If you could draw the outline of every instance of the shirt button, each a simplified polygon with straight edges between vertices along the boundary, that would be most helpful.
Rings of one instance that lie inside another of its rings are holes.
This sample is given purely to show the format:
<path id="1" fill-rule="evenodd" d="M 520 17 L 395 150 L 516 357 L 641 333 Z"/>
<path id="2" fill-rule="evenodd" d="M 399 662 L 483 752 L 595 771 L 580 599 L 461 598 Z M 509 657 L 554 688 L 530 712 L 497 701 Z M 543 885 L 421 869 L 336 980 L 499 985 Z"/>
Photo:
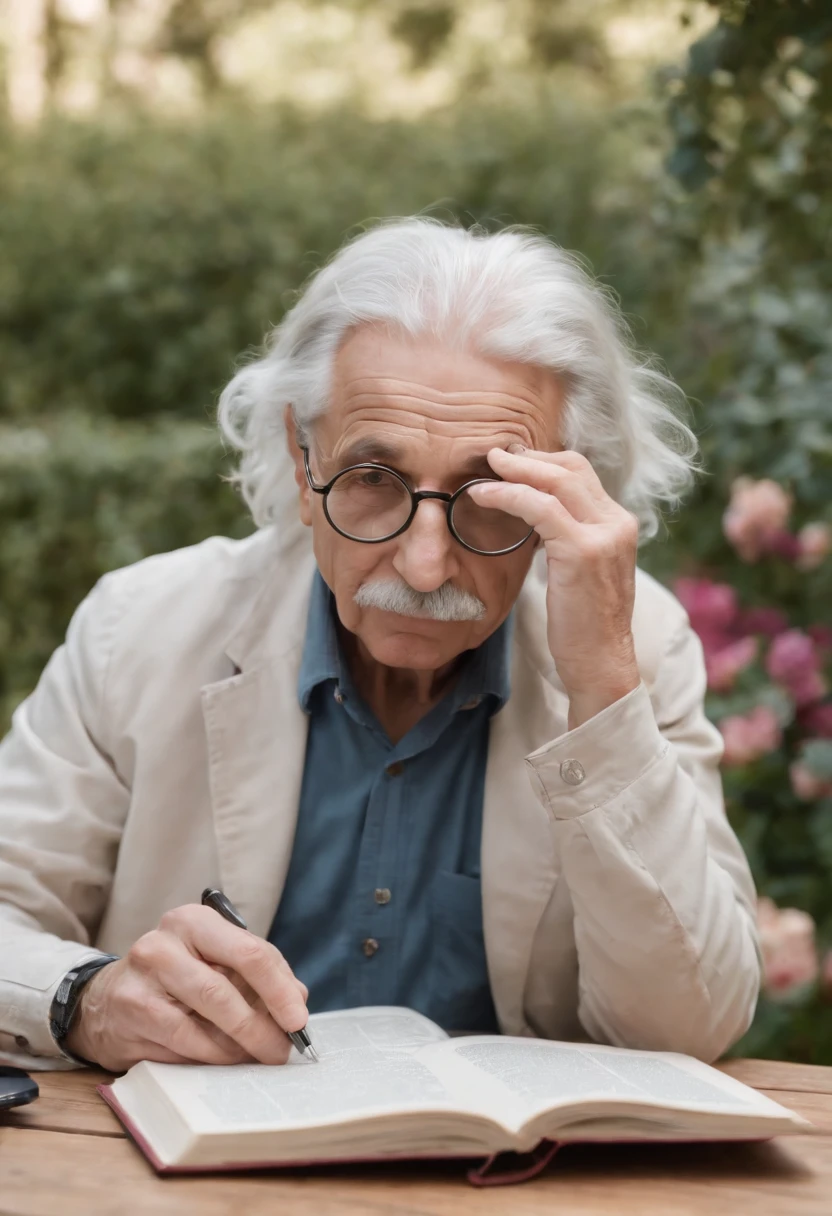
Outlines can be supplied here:
<path id="1" fill-rule="evenodd" d="M 388 776 L 394 777 L 402 774 L 404 770 L 404 764 L 400 761 L 393 762 L 386 766 L 385 771 Z"/>
<path id="2" fill-rule="evenodd" d="M 582 783 L 585 779 L 586 774 L 584 768 L 577 759 L 571 758 L 563 761 L 560 765 L 559 771 L 562 780 L 569 785 L 576 786 Z"/>
<path id="3" fill-rule="evenodd" d="M 372 957 L 379 949 L 379 944 L 377 940 L 373 938 L 368 938 L 363 941 L 362 946 L 362 950 L 365 956 L 368 958 Z"/>
<path id="4" fill-rule="evenodd" d="M 341 692 L 340 688 L 336 687 L 334 694 L 334 698 L 337 704 L 341 704 L 344 702 L 345 698 L 344 694 Z"/>
<path id="5" fill-rule="evenodd" d="M 391 899 L 391 891 L 387 888 L 380 888 L 375 890 L 374 894 L 375 902 L 380 905 L 385 905 L 389 903 Z"/>

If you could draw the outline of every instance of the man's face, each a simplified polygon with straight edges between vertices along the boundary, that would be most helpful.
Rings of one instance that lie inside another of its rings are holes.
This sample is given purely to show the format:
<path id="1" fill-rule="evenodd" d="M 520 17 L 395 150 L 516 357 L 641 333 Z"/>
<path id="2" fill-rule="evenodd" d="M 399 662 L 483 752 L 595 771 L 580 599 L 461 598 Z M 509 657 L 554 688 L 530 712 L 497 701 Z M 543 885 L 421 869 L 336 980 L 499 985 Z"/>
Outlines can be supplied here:
<path id="1" fill-rule="evenodd" d="M 368 326 L 356 330 L 343 344 L 335 360 L 330 409 L 314 426 L 309 462 L 315 484 L 324 484 L 348 465 L 371 460 L 397 470 L 412 488 L 452 493 L 469 480 L 494 476 L 485 456 L 490 449 L 518 443 L 539 450 L 557 450 L 561 389 L 553 375 L 527 365 L 495 361 L 470 352 L 449 350 L 433 340 L 397 337 Z M 472 554 L 456 541 L 447 527 L 445 502 L 422 500 L 408 530 L 387 542 L 365 545 L 339 535 L 326 520 L 321 496 L 310 491 L 290 422 L 288 429 L 300 495 L 301 518 L 313 529 L 314 550 L 322 576 L 334 594 L 341 623 L 377 662 L 397 669 L 438 670 L 466 650 L 480 645 L 505 620 L 521 589 L 535 549 L 534 536 L 516 551 L 499 557 Z M 357 606 L 354 596 L 362 585 L 402 580 L 417 592 L 431 592 L 448 583 L 479 598 L 486 612 L 479 620 L 439 621 Z"/>

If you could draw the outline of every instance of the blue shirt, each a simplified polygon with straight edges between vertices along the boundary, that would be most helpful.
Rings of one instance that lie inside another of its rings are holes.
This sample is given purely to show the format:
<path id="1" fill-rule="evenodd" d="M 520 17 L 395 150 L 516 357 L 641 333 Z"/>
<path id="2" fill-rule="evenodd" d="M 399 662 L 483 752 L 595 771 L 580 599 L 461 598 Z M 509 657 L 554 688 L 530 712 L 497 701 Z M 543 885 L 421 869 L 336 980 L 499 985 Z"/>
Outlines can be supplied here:
<path id="1" fill-rule="evenodd" d="M 310 1012 L 367 1005 L 396 1004 L 419 1010 L 447 1030 L 498 1031 L 488 978 L 483 938 L 480 869 L 482 811 L 490 718 L 509 696 L 509 619 L 480 648 L 467 652 L 455 686 L 395 745 L 355 689 L 339 645 L 333 596 L 316 571 L 298 686 L 299 701 L 310 719 L 297 829 L 285 887 L 269 936 L 309 990 Z"/>

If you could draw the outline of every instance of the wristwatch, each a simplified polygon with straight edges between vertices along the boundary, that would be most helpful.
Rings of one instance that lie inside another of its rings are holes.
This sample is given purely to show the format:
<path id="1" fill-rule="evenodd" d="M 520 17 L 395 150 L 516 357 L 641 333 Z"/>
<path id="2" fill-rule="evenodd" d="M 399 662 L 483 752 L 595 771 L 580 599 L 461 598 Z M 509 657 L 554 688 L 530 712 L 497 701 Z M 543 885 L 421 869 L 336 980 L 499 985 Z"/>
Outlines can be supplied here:
<path id="1" fill-rule="evenodd" d="M 91 1062 L 75 1055 L 66 1048 L 64 1042 L 71 1028 L 83 988 L 96 973 L 111 962 L 118 961 L 119 956 L 101 955 L 78 965 L 68 972 L 60 982 L 50 1008 L 49 1020 L 50 1030 L 55 1042 L 65 1056 L 76 1063 L 90 1065 Z"/>

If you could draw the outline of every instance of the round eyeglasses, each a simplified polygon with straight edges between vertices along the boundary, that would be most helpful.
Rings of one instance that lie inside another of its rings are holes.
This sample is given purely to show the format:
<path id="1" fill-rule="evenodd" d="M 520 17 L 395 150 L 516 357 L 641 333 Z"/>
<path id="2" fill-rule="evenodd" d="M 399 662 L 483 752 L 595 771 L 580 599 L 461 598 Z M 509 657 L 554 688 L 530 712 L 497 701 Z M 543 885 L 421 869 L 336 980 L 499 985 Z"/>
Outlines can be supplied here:
<path id="1" fill-rule="evenodd" d="M 486 556 L 501 556 L 515 551 L 527 541 L 534 531 L 523 520 L 504 511 L 482 506 L 468 493 L 471 487 L 498 479 L 478 478 L 467 482 L 452 494 L 433 491 L 413 491 L 401 475 L 385 466 L 374 463 L 361 463 L 343 469 L 325 485 L 315 485 L 310 469 L 308 448 L 303 446 L 304 466 L 309 487 L 315 493 L 323 496 L 323 509 L 327 520 L 336 532 L 348 539 L 363 543 L 382 543 L 402 534 L 411 524 L 421 501 L 430 499 L 445 502 L 447 525 L 454 539 L 469 551 Z"/>

